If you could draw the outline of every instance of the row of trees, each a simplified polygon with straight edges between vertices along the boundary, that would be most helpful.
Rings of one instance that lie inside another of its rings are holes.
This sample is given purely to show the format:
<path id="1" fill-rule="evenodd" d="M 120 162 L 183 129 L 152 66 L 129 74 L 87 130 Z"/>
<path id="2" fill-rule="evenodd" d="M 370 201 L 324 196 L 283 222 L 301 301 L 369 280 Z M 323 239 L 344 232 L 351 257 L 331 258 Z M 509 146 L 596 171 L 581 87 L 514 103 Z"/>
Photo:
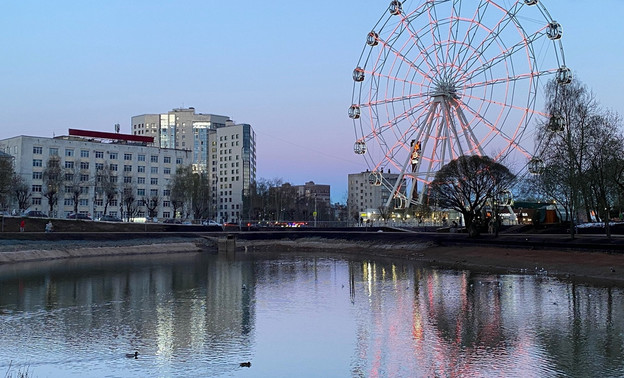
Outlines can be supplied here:
<path id="1" fill-rule="evenodd" d="M 550 121 L 539 126 L 537 137 L 539 170 L 535 175 L 525 182 L 523 193 L 527 198 L 542 200 L 553 200 L 563 208 L 563 218 L 575 223 L 580 218 L 608 221 L 614 216 L 614 208 L 619 215 L 624 208 L 624 136 L 622 132 L 620 116 L 616 113 L 601 107 L 593 93 L 581 82 L 577 81 L 563 86 L 551 81 L 547 87 L 547 111 L 553 115 Z M 571 236 L 574 236 L 574 227 L 570 227 Z M 607 221 L 607 234 L 611 235 Z"/>
<path id="2" fill-rule="evenodd" d="M 314 214 L 316 211 L 316 220 L 321 221 L 334 221 L 342 219 L 346 219 L 346 214 L 340 214 L 346 211 L 343 206 L 339 206 L 311 196 L 300 195 L 297 191 L 295 187 L 279 178 L 269 179 L 265 179 L 261 178 L 252 184 L 248 195 L 244 200 L 244 217 L 255 220 L 259 220 L 274 221 L 278 222 L 287 220 L 310 221 L 315 220 Z"/>

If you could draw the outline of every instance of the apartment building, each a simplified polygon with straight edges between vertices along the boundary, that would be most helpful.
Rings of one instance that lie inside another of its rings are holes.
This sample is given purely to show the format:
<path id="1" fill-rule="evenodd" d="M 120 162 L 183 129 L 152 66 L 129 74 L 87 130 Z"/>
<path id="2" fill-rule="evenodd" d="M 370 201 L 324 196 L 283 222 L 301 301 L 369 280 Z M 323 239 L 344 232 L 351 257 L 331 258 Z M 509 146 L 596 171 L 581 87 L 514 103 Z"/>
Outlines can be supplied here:
<path id="1" fill-rule="evenodd" d="M 383 185 L 375 185 L 376 180 L 371 176 L 371 172 L 367 170 L 366 172 L 348 174 L 348 214 L 351 219 L 357 219 L 361 218 L 364 220 L 372 219 L 374 220 L 380 217 L 380 209 L 385 206 L 391 194 L 391 189 Z M 395 183 L 400 174 L 385 172 L 381 174 L 386 182 Z"/>
<path id="2" fill-rule="evenodd" d="M 163 147 L 172 147 L 189 151 L 192 157 L 190 163 L 194 171 L 208 173 L 210 178 L 212 193 L 212 203 L 217 220 L 221 222 L 239 222 L 247 218 L 245 201 L 248 197 L 251 184 L 256 181 L 256 135 L 250 124 L 237 124 L 228 117 L 221 115 L 197 113 L 193 107 L 174 109 L 166 113 L 158 114 L 145 114 L 131 117 L 132 135 L 153 137 L 155 145 Z"/>
<path id="3" fill-rule="evenodd" d="M 98 218 L 104 214 L 104 209 L 108 215 L 122 216 L 124 211 L 122 202 L 124 191 L 132 191 L 136 199 L 136 209 L 135 218 L 144 218 L 149 214 L 143 200 L 156 196 L 162 199 L 155 210 L 158 218 L 169 218 L 174 216 L 169 197 L 168 183 L 177 166 L 189 164 L 192 160 L 192 152 L 183 149 L 161 148 L 151 145 L 150 138 L 119 134 L 70 129 L 69 135 L 51 138 L 27 136 L 19 136 L 0 140 L 0 151 L 13 156 L 15 171 L 31 189 L 31 203 L 30 210 L 38 210 L 48 214 L 50 207 L 45 194 L 48 190 L 45 186 L 44 171 L 51 158 L 59 162 L 62 173 L 62 183 L 58 191 L 58 200 L 49 216 L 64 217 L 74 211 L 74 190 L 77 185 L 80 189 L 78 200 L 78 213 Z M 102 194 L 98 187 L 98 172 L 108 171 L 111 182 L 118 186 L 119 198 L 106 204 Z"/>

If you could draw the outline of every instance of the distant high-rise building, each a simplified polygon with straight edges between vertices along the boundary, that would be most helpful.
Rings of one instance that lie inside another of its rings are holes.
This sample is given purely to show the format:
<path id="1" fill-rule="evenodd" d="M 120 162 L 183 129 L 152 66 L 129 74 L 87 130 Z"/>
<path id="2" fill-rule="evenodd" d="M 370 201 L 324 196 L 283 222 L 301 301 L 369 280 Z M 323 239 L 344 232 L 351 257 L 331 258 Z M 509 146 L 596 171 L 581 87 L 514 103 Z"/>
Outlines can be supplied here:
<path id="1" fill-rule="evenodd" d="M 191 151 L 193 171 L 209 173 L 213 196 L 213 204 L 218 220 L 224 222 L 239 222 L 247 216 L 244 212 L 245 200 L 249 196 L 250 185 L 256 181 L 256 136 L 250 124 L 237 124 L 228 117 L 220 115 L 196 113 L 194 108 L 174 109 L 164 114 L 145 114 L 132 117 L 131 122 L 133 135 L 153 136 L 157 146 L 174 148 Z"/>

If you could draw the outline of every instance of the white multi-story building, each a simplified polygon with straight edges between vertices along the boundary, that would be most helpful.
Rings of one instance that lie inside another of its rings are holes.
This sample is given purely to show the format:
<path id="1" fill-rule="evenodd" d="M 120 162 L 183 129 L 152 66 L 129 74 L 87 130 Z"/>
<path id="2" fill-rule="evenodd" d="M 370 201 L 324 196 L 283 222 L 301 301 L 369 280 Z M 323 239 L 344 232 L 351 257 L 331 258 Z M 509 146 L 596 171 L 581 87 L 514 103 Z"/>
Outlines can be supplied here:
<path id="1" fill-rule="evenodd" d="M 45 194 L 48 190 L 45 186 L 44 171 L 51 158 L 58 160 L 62 174 L 61 184 L 58 191 L 58 202 L 53 207 L 53 214 L 49 216 L 64 217 L 74 210 L 74 188 L 77 184 L 81 189 L 77 208 L 79 213 L 99 217 L 103 215 L 105 207 L 108 215 L 123 216 L 123 191 L 131 190 L 136 198 L 136 218 L 144 218 L 149 214 L 144 201 L 155 196 L 162 199 L 155 210 L 158 218 L 169 218 L 174 216 L 169 197 L 168 181 L 178 165 L 188 165 L 192 160 L 192 153 L 188 150 L 155 147 L 148 142 L 149 138 L 143 138 L 130 135 L 96 132 L 80 130 L 70 130 L 70 135 L 52 138 L 25 136 L 21 136 L 0 140 L 0 150 L 14 157 L 15 171 L 31 189 L 31 203 L 30 210 L 38 210 L 48 213 L 50 208 Z M 119 196 L 106 206 L 103 196 L 98 190 L 98 172 L 107 170 L 110 175 L 110 180 L 117 185 Z"/>
<path id="2" fill-rule="evenodd" d="M 226 116 L 210 114 L 195 113 L 195 108 L 174 109 L 162 114 L 145 114 L 131 117 L 132 133 L 137 136 L 153 136 L 156 145 L 163 147 L 167 146 L 190 151 L 193 159 L 186 164 L 192 164 L 194 171 L 208 173 L 211 181 L 213 205 L 217 220 L 224 222 L 237 222 L 247 219 L 245 199 L 248 198 L 250 187 L 256 180 L 256 136 L 250 124 L 237 124 Z"/>
<path id="3" fill-rule="evenodd" d="M 380 217 L 381 210 L 386 204 L 391 194 L 391 190 L 383 185 L 375 185 L 376 179 L 371 176 L 371 172 L 367 171 L 366 172 L 356 173 L 348 175 L 348 209 L 349 217 L 356 219 L 360 218 L 364 220 L 372 219 L 374 220 Z M 395 183 L 400 174 L 383 172 L 382 175 L 386 182 Z"/>

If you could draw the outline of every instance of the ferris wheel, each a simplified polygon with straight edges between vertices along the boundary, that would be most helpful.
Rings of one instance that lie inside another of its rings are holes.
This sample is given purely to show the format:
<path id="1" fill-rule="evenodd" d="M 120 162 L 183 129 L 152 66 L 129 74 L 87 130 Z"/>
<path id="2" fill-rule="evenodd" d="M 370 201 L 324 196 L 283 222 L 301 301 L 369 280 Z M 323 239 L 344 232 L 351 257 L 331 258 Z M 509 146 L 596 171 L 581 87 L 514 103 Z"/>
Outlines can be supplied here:
<path id="1" fill-rule="evenodd" d="M 463 155 L 486 155 L 497 161 L 505 159 L 521 159 L 522 163 L 539 164 L 528 151 L 532 138 L 531 132 L 525 132 L 541 118 L 551 117 L 541 111 L 540 93 L 546 76 L 551 75 L 562 85 L 572 81 L 572 71 L 566 67 L 562 42 L 563 28 L 551 17 L 541 0 L 411 0 L 407 1 L 392 1 L 367 36 L 364 48 L 353 74 L 354 86 L 348 116 L 353 120 L 355 135 L 354 153 L 364 156 L 370 172 L 369 183 L 385 187 L 391 192 L 385 207 L 405 208 L 423 200 L 423 185 L 432 181 L 437 171 L 450 161 Z"/>

